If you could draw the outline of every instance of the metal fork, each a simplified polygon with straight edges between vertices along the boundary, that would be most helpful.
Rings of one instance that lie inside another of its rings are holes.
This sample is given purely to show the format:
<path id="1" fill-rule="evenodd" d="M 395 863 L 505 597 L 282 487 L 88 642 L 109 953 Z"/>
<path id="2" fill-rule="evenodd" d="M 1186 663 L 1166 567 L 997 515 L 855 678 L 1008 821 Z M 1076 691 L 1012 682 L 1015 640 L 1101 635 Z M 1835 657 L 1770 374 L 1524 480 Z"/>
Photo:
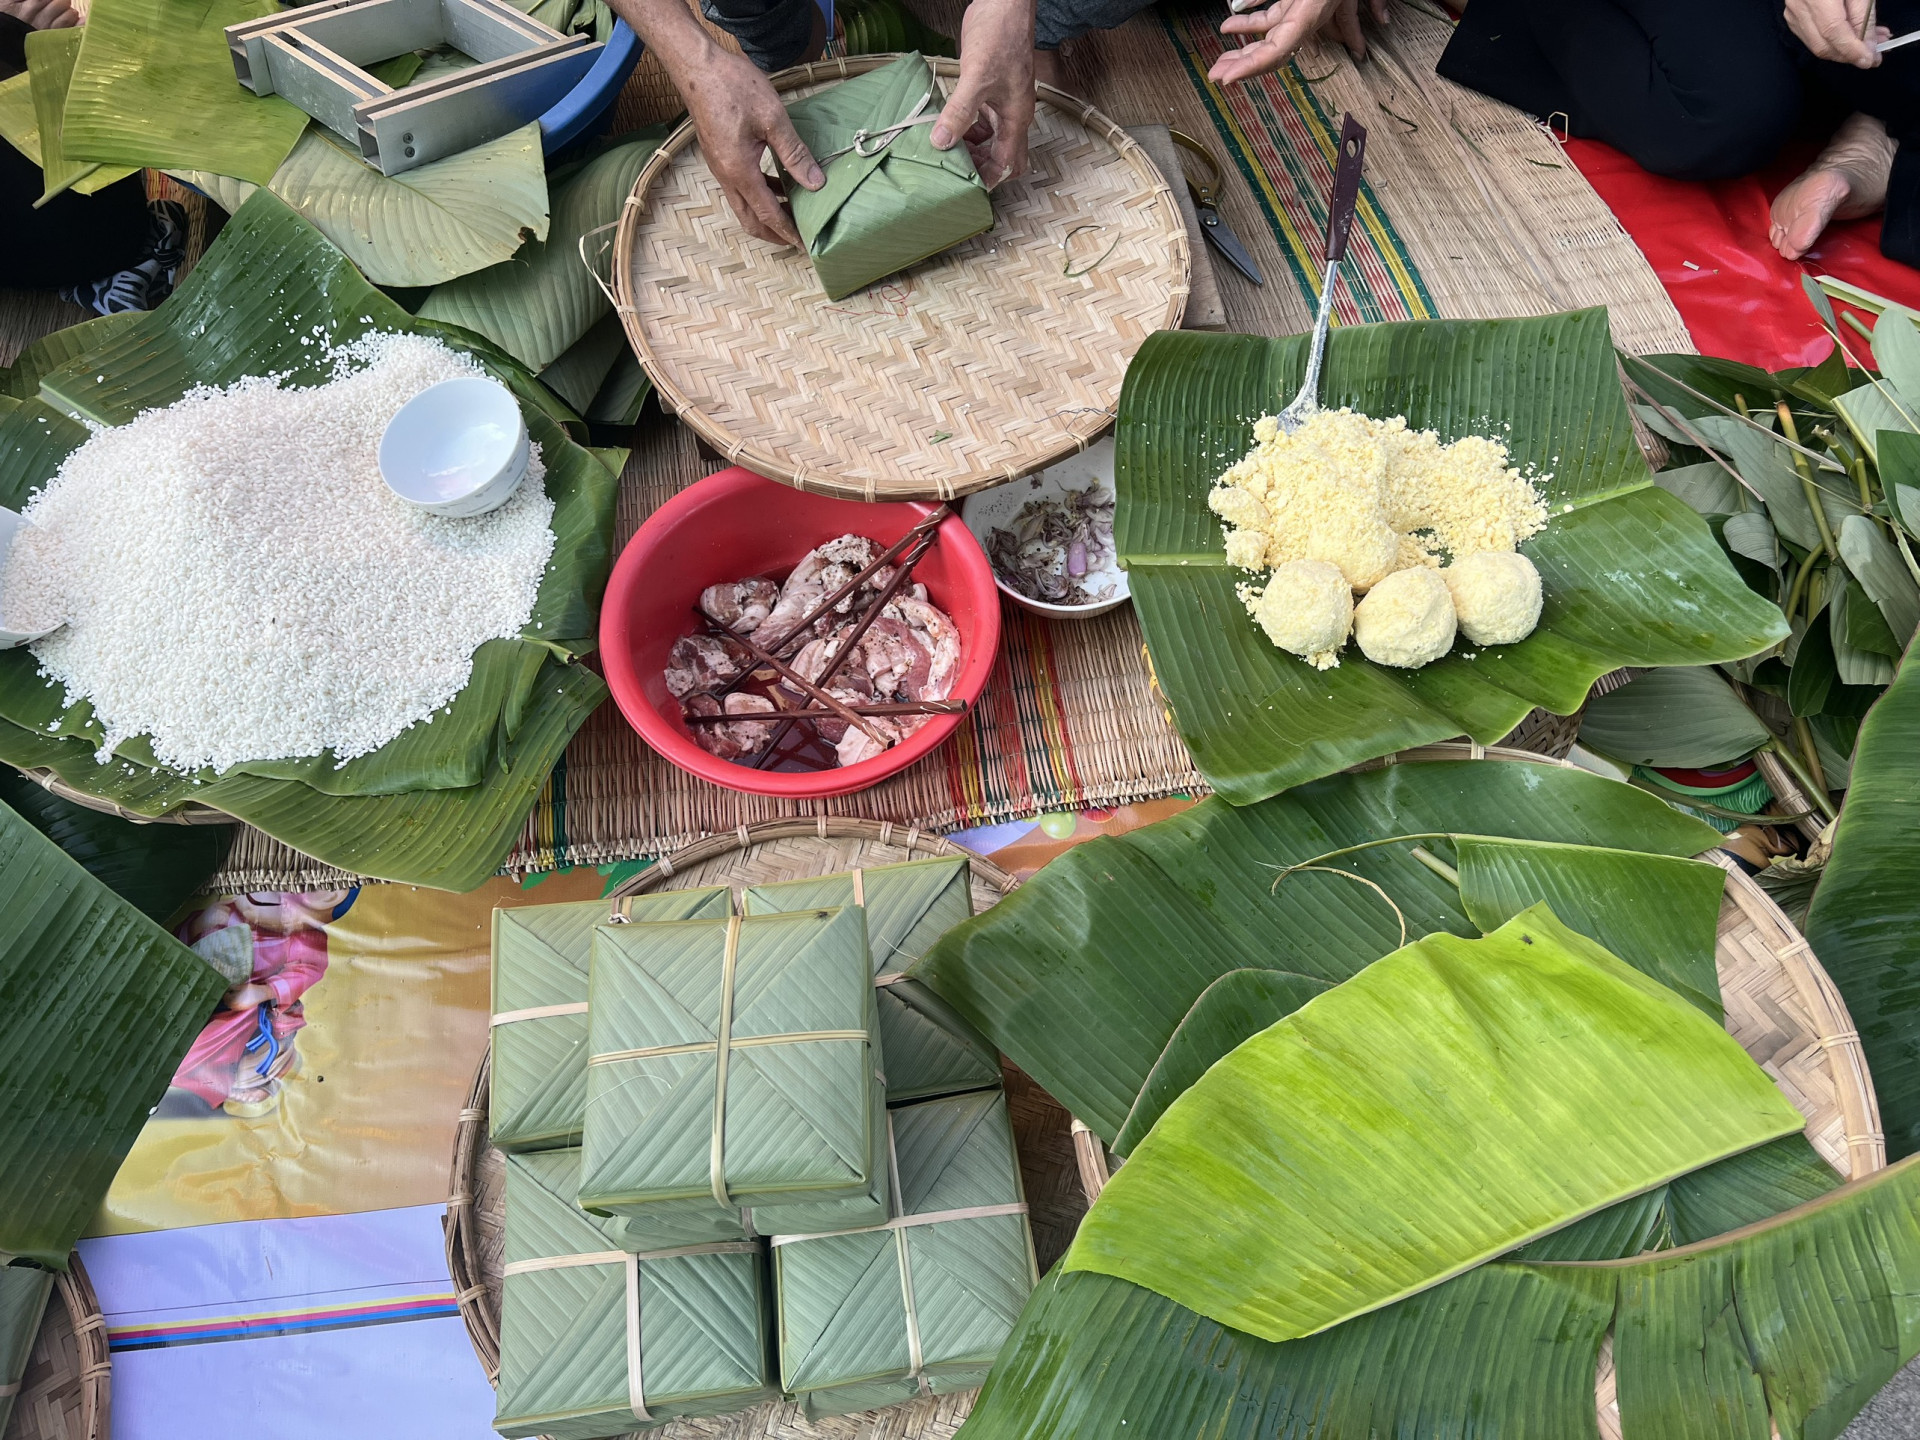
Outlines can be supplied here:
<path id="1" fill-rule="evenodd" d="M 1331 323 L 1333 297 L 1358 196 L 1367 132 L 1349 113 L 1343 117 L 1339 151 L 1330 204 L 1326 251 L 1326 267 L 1308 357 L 1305 377 L 1298 395 L 1276 416 L 1282 433 L 1294 433 L 1318 409 L 1321 372 Z"/>

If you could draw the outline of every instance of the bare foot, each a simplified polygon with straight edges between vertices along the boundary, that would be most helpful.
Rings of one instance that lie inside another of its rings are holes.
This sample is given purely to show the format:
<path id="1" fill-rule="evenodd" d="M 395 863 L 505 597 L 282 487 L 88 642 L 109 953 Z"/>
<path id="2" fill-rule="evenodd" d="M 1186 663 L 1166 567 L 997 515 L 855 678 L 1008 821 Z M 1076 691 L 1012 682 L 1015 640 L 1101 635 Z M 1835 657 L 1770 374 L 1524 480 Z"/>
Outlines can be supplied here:
<path id="1" fill-rule="evenodd" d="M 1033 59 L 1034 81 L 1064 90 L 1064 69 L 1059 50 L 1043 50 L 1035 49 Z"/>
<path id="2" fill-rule="evenodd" d="M 1883 207 L 1896 145 L 1880 121 L 1858 113 L 1847 119 L 1808 169 L 1778 194 L 1771 207 L 1770 243 L 1787 259 L 1798 260 L 1811 249 L 1830 222 L 1873 214 Z"/>

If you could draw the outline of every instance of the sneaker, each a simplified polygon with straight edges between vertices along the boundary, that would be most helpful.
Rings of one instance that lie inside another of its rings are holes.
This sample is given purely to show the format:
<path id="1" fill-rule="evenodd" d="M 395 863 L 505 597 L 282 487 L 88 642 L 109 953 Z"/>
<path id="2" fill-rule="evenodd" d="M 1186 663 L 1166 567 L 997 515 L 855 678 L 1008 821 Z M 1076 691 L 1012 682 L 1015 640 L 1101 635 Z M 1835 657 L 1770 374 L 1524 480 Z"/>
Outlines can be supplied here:
<path id="1" fill-rule="evenodd" d="M 61 298 L 93 310 L 98 315 L 151 310 L 171 295 L 179 266 L 184 261 L 189 219 L 183 206 L 172 200 L 150 200 L 147 205 L 148 231 L 140 259 L 133 267 L 96 281 L 60 291 Z"/>

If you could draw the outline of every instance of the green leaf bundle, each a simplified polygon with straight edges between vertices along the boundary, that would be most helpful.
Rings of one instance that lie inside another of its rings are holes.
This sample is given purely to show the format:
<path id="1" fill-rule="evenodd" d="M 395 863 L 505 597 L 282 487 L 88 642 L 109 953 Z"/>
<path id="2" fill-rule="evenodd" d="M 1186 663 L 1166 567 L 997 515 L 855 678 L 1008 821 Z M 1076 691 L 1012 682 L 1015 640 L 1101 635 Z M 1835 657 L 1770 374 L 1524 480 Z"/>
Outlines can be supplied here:
<path id="1" fill-rule="evenodd" d="M 788 105 L 790 119 L 810 153 L 821 160 L 826 182 L 813 192 L 791 182 L 787 188 L 795 225 L 829 299 L 836 300 L 989 229 L 993 222 L 992 205 L 964 142 L 943 151 L 933 148 L 929 124 L 914 124 L 889 137 L 884 132 L 918 114 L 938 114 L 942 103 L 930 65 L 916 52 L 882 67 L 808 95 Z"/>
<path id="2" fill-rule="evenodd" d="M 783 1390 L 799 1396 L 809 1419 L 902 1402 L 922 1393 L 945 1394 L 982 1384 L 1038 1278 L 1014 1142 L 1004 1098 L 997 1090 L 976 1092 L 900 1106 L 888 1112 L 900 1188 L 891 1222 L 844 1234 L 778 1237 L 773 1241 Z"/>
<path id="3" fill-rule="evenodd" d="M 857 907 L 745 918 L 599 927 L 595 932 L 589 995 L 589 1058 L 579 1203 L 591 1210 L 649 1223 L 654 1215 L 730 1214 L 747 1205 L 760 1233 L 802 1233 L 878 1222 L 886 1218 L 885 1102 L 864 923 Z"/>
<path id="4" fill-rule="evenodd" d="M 578 1145 L 586 1102 L 589 969 L 594 928 L 609 921 L 610 906 L 605 900 L 494 909 L 492 920 L 492 1007 L 489 1121 L 491 1143 L 507 1152 Z M 623 908 L 623 922 L 635 923 L 727 916 L 732 906 L 726 887 L 705 887 L 633 898 Z"/>
<path id="5" fill-rule="evenodd" d="M 748 887 L 744 896 L 744 913 L 753 914 L 857 904 L 864 908 L 874 977 L 880 1039 L 886 1062 L 888 1100 L 895 1103 L 999 1084 L 1001 1075 L 997 1054 L 972 1026 L 926 986 L 904 975 L 948 930 L 971 917 L 970 868 L 964 857 L 867 868 L 849 874 Z"/>
<path id="6" fill-rule="evenodd" d="M 677 1418 L 711 1416 L 748 1407 L 770 1394 L 763 1254 L 756 1242 L 735 1240 L 624 1254 L 619 1222 L 597 1221 L 573 1203 L 579 1172 L 578 1150 L 553 1150 L 506 1158 L 500 1369 L 495 1427 L 503 1436 L 582 1440 Z"/>

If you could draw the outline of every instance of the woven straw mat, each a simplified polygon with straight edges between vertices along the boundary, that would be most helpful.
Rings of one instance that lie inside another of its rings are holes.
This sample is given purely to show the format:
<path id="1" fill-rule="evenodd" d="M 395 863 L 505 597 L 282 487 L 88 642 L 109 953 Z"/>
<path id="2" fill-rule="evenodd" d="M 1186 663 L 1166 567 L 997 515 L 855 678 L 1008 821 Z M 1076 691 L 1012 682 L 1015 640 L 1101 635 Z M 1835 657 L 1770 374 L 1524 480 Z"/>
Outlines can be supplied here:
<path id="1" fill-rule="evenodd" d="M 1706 855 L 1728 872 L 1716 950 L 1727 1028 L 1807 1119 L 1807 1138 L 1842 1177 L 1864 1175 L 1886 1164 L 1877 1106 L 1859 1039 L 1841 998 L 1807 944 L 1771 899 L 1721 851 Z M 967 853 L 943 839 L 875 822 L 824 818 L 769 822 L 698 842 L 630 880 L 615 895 L 720 884 L 742 887 L 933 855 Z M 487 1066 L 483 1061 L 457 1135 L 447 1227 L 448 1260 L 470 1336 L 490 1378 L 497 1373 L 502 1161 L 486 1142 Z M 1106 1173 L 1106 1153 L 1037 1085 L 1008 1064 L 1006 1079 L 1042 1270 L 1061 1254 Z M 809 1424 L 792 1404 L 771 1402 L 730 1417 L 673 1422 L 666 1440 L 738 1440 L 820 1436 L 843 1440 L 946 1440 L 965 1419 L 975 1396 L 970 1392 Z M 1468 758 L 1493 762 L 1569 765 L 1521 750 L 1446 743 L 1399 753 L 1379 765 Z M 1596 1372 L 1596 1401 L 1603 1440 L 1621 1440 L 1609 1341 Z M 972 858 L 975 913 L 989 909 L 1015 882 L 989 860 Z"/>
<path id="2" fill-rule="evenodd" d="M 916 830 L 863 820 L 823 819 L 816 821 L 776 821 L 705 840 L 670 857 L 614 891 L 608 903 L 622 895 L 721 884 L 736 887 L 838 873 L 854 868 L 969 852 Z M 446 1233 L 449 1268 L 470 1337 L 490 1379 L 497 1377 L 504 1166 L 500 1153 L 487 1144 L 488 1063 L 483 1059 L 457 1133 Z M 1086 1206 L 1068 1113 L 1010 1064 L 1004 1077 L 1037 1256 L 1043 1271 L 1063 1253 Z M 807 1422 L 796 1405 L 776 1400 L 724 1417 L 678 1420 L 645 1433 L 663 1440 L 766 1440 L 770 1437 L 814 1437 L 836 1440 L 942 1440 L 956 1432 L 971 1408 L 976 1391 L 929 1397 L 881 1410 Z M 1016 881 L 991 861 L 973 856 L 972 889 L 975 913 L 989 909 Z"/>
<path id="3" fill-rule="evenodd" d="M 1025 175 L 996 187 L 992 230 L 837 303 L 827 301 L 805 253 L 756 241 L 739 225 L 702 157 L 689 122 L 664 143 L 637 179 L 614 245 L 613 271 L 626 330 L 664 402 L 726 458 L 802 488 L 858 499 L 948 499 L 1031 472 L 1080 451 L 1109 427 L 1129 360 L 1150 332 L 1179 325 L 1188 289 L 1188 240 L 1173 195 L 1138 142 L 1093 108 L 1042 86 Z M 858 57 L 797 67 L 772 78 L 776 89 L 794 97 L 886 63 L 892 57 Z M 957 76 L 958 62 L 933 60 L 941 78 Z"/>
<path id="4" fill-rule="evenodd" d="M 84 1265 L 76 1252 L 70 1258 L 68 1272 L 59 1276 L 22 1380 L 22 1388 L 4 1430 L 3 1440 L 106 1440 L 110 1433 L 110 1356 L 105 1321 Z"/>

